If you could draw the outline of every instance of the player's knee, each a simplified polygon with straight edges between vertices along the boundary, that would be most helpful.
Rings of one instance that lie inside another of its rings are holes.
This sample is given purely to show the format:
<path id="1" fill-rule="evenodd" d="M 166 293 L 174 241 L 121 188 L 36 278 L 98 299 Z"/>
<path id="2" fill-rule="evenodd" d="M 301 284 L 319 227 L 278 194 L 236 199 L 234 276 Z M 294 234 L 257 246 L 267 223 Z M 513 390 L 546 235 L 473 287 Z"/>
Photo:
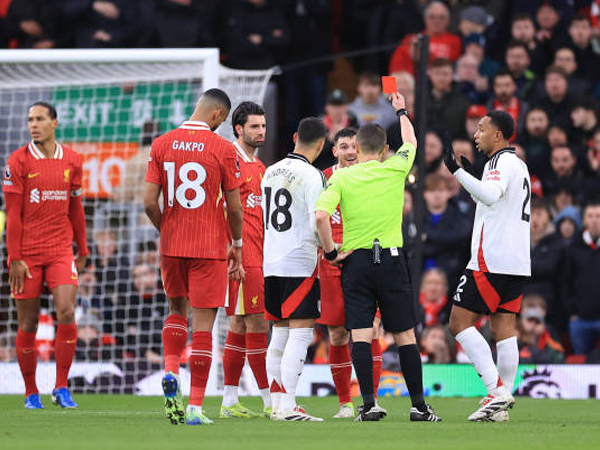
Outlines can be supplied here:
<path id="1" fill-rule="evenodd" d="M 242 335 L 246 333 L 246 327 L 243 316 L 231 316 L 230 319 L 230 331 L 236 334 L 238 334 Z"/>
<path id="2" fill-rule="evenodd" d="M 56 309 L 57 318 L 59 323 L 73 323 L 75 319 L 74 309 L 72 305 L 66 305 L 60 307 Z"/>
<path id="3" fill-rule="evenodd" d="M 246 316 L 244 321 L 246 328 L 246 332 L 251 333 L 268 333 L 269 329 L 269 324 L 264 318 L 263 314 L 253 314 L 255 315 Z"/>
<path id="4" fill-rule="evenodd" d="M 343 327 L 330 327 L 329 330 L 330 341 L 333 346 L 340 346 L 348 344 L 349 340 L 349 332 Z"/>
<path id="5" fill-rule="evenodd" d="M 20 318 L 18 322 L 19 322 L 19 329 L 22 331 L 26 333 L 32 333 L 37 332 L 38 324 L 38 317 L 33 317 L 31 318 Z"/>
<path id="6" fill-rule="evenodd" d="M 413 328 L 398 333 L 394 333 L 394 339 L 397 345 L 400 346 L 416 344 L 416 337 Z"/>

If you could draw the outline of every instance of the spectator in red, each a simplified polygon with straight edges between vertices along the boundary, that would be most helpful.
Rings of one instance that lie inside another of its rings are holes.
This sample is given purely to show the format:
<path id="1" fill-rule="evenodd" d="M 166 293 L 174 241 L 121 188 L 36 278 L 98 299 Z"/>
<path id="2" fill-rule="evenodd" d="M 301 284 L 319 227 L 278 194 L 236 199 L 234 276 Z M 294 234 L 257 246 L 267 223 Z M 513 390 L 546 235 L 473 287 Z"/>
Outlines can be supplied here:
<path id="1" fill-rule="evenodd" d="M 584 224 L 585 230 L 567 250 L 566 262 L 563 277 L 564 300 L 568 308 L 570 316 L 569 328 L 571 345 L 576 354 L 587 354 L 591 352 L 597 339 L 600 338 L 600 289 L 598 289 L 600 277 L 600 204 L 596 201 L 587 205 L 584 211 Z"/>
<path id="2" fill-rule="evenodd" d="M 436 59 L 441 58 L 447 59 L 453 62 L 457 61 L 461 54 L 462 50 L 462 43 L 460 37 L 447 31 L 450 21 L 450 15 L 448 7 L 440 1 L 434 1 L 426 8 L 424 13 L 425 29 L 423 33 L 429 35 L 430 39 L 430 63 Z M 413 54 L 417 37 L 416 34 L 409 34 L 403 39 L 394 52 L 390 61 L 389 68 L 390 73 L 397 71 L 406 71 L 413 74 Z"/>
<path id="3" fill-rule="evenodd" d="M 419 296 L 419 302 L 423 310 L 424 318 L 423 323 L 425 327 L 430 327 L 437 324 L 446 324 L 449 318 L 450 304 L 448 301 L 448 287 L 447 278 L 445 272 L 438 268 L 431 268 L 424 272 L 421 283 L 421 290 Z"/>
<path id="4" fill-rule="evenodd" d="M 472 142 L 474 142 L 474 134 L 477 130 L 478 124 L 482 117 L 486 115 L 488 111 L 486 107 L 482 105 L 471 105 L 467 110 L 465 117 L 465 123 L 466 137 Z"/>
<path id="5" fill-rule="evenodd" d="M 438 58 L 433 61 L 428 72 L 431 83 L 429 99 L 429 113 L 431 126 L 444 127 L 449 134 L 453 138 L 461 136 L 465 134 L 464 123 L 464 119 L 470 103 L 460 90 L 458 86 L 453 83 L 453 68 L 452 63 L 449 59 Z"/>
<path id="6" fill-rule="evenodd" d="M 510 114 L 515 123 L 515 132 L 510 141 L 512 142 L 519 137 L 523 130 L 525 125 L 525 119 L 528 109 L 528 104 L 517 97 L 517 86 L 511 74 L 508 70 L 504 69 L 497 72 L 494 77 L 493 86 L 494 97 L 487 104 L 487 110 L 501 110 Z"/>
<path id="7" fill-rule="evenodd" d="M 531 60 L 527 46 L 521 42 L 515 41 L 511 41 L 508 45 L 505 56 L 505 63 L 508 70 L 512 75 L 518 88 L 518 94 L 520 98 L 527 98 L 534 88 L 536 77 L 533 71 L 530 70 Z"/>

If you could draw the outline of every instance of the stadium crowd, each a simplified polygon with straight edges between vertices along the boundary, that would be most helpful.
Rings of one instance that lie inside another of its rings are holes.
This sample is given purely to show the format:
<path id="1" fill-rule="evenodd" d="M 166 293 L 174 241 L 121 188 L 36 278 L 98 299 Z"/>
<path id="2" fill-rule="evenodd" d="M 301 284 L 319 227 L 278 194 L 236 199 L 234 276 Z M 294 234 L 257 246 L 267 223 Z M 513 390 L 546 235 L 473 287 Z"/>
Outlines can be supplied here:
<path id="1" fill-rule="evenodd" d="M 301 0 L 109 0 L 64 0 L 58 1 L 0 0 L 0 46 L 13 48 L 174 47 L 218 46 L 222 51 L 224 64 L 235 68 L 258 69 L 304 61 L 327 54 L 379 46 L 388 50 L 352 60 L 352 71 L 342 83 L 326 82 L 332 64 L 323 63 L 285 72 L 280 81 L 281 103 L 285 124 L 294 130 L 300 117 L 320 114 L 329 131 L 329 140 L 344 127 L 374 122 L 386 127 L 391 149 L 401 145 L 400 130 L 392 108 L 382 95 L 379 74 L 392 74 L 406 98 L 409 112 L 414 113 L 415 78 L 412 59 L 417 32 L 430 35 L 429 90 L 429 124 L 425 138 L 425 225 L 422 234 L 416 235 L 411 189 L 406 190 L 404 233 L 409 252 L 416 239 L 423 242 L 423 272 L 418 304 L 422 320 L 420 346 L 424 363 L 447 363 L 468 361 L 447 330 L 452 295 L 468 259 L 474 203 L 442 163 L 443 139 L 449 134 L 456 153 L 465 156 L 481 175 L 485 161 L 476 150 L 473 136 L 478 120 L 491 110 L 500 109 L 510 113 L 517 125 L 512 140 L 519 156 L 527 162 L 532 179 L 531 230 L 532 271 L 518 324 L 520 357 L 523 364 L 600 361 L 600 109 L 600 2 L 593 0 L 513 0 L 451 0 L 446 2 L 415 0 Z M 166 306 L 161 284 L 156 241 L 140 241 L 132 252 L 121 247 L 122 237 L 108 224 L 103 228 L 96 228 L 90 241 L 90 265 L 81 277 L 78 304 L 79 339 L 77 360 L 118 359 L 160 365 L 162 321 Z M 315 363 L 327 363 L 326 327 L 317 328 L 308 358 Z M 383 335 L 384 369 L 394 370 L 396 361 L 393 339 Z M 330 141 L 315 164 L 323 169 L 334 163 Z M 10 338 L 0 341 L 0 359 L 12 361 Z M 478 326 L 490 335 L 489 324 L 483 319 Z M 347 80 L 355 81 L 356 93 L 347 87 Z"/>

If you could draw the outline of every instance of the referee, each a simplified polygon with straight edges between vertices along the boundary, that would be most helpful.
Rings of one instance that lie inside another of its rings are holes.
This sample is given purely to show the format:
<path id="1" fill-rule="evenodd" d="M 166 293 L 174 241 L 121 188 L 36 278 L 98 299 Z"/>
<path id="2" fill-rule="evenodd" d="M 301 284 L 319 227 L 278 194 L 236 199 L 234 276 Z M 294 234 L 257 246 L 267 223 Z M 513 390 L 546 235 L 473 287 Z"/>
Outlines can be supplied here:
<path id="1" fill-rule="evenodd" d="M 323 245 L 324 255 L 334 266 L 342 263 L 342 283 L 346 316 L 346 328 L 352 331 L 352 360 L 358 378 L 364 404 L 355 421 L 376 421 L 385 416 L 385 412 L 375 406 L 373 387 L 373 371 L 371 347 L 373 321 L 378 307 L 381 313 L 384 329 L 392 333 L 398 347 L 401 365 L 412 403 L 410 421 L 442 421 L 424 401 L 423 394 L 421 361 L 413 328 L 417 323 L 408 268 L 402 249 L 403 241 L 401 230 L 405 179 L 414 161 L 417 141 L 405 107 L 404 97 L 399 93 L 391 94 L 392 105 L 399 117 L 403 144 L 394 156 L 381 163 L 382 156 L 387 150 L 386 133 L 379 125 L 369 124 L 360 128 L 356 136 L 357 164 L 337 171 L 329 178 L 327 188 L 321 195 L 316 206 L 317 231 Z M 332 238 L 330 219 L 339 203 L 344 223 L 343 245 L 339 254 Z"/>

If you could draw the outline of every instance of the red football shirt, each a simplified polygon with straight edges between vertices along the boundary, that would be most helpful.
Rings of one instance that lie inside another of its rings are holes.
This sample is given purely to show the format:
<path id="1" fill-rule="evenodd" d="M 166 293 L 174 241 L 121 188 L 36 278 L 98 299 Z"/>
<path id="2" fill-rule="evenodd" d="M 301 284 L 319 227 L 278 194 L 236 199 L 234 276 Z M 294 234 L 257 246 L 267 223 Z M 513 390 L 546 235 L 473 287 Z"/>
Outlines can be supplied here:
<path id="1" fill-rule="evenodd" d="M 21 252 L 23 256 L 58 255 L 72 253 L 73 239 L 73 229 L 69 217 L 69 205 L 71 196 L 81 195 L 82 171 L 82 160 L 79 154 L 57 143 L 54 158 L 46 158 L 33 142 L 11 153 L 4 172 L 3 185 L 3 192 L 22 194 L 23 198 L 22 219 L 23 228 L 22 235 Z"/>
<path id="2" fill-rule="evenodd" d="M 242 182 L 235 146 L 215 133 L 204 122 L 186 121 L 178 128 L 159 137 L 153 142 L 145 181 L 162 186 L 164 206 L 161 222 L 160 254 L 175 257 L 185 257 L 209 259 L 225 259 L 227 252 L 227 224 L 222 204 L 223 190 L 228 191 L 238 188 Z"/>
<path id="3" fill-rule="evenodd" d="M 456 62 L 461 55 L 462 51 L 462 42 L 459 36 L 448 32 L 435 35 L 430 35 L 429 54 L 429 64 L 439 58 L 444 58 Z M 411 43 L 417 36 L 414 34 L 408 34 L 401 42 L 395 50 L 390 60 L 389 67 L 389 73 L 397 71 L 405 71 L 413 74 L 414 68 L 414 63 L 412 58 Z"/>
<path id="4" fill-rule="evenodd" d="M 335 243 L 343 243 L 343 223 L 339 204 L 331 217 L 332 236 Z M 320 262 L 319 272 L 320 276 L 340 276 L 340 269 L 333 266 L 326 260 L 323 257 Z M 339 167 L 339 163 L 324 170 L 323 173 L 328 180 L 332 175 Z"/>
<path id="5" fill-rule="evenodd" d="M 263 163 L 256 157 L 250 158 L 244 150 L 234 141 L 240 163 L 242 183 L 240 187 L 240 195 L 244 213 L 243 238 L 242 261 L 243 267 L 262 267 L 263 263 L 263 241 L 264 237 L 263 222 L 263 214 L 261 206 L 261 181 L 266 169 Z"/>

